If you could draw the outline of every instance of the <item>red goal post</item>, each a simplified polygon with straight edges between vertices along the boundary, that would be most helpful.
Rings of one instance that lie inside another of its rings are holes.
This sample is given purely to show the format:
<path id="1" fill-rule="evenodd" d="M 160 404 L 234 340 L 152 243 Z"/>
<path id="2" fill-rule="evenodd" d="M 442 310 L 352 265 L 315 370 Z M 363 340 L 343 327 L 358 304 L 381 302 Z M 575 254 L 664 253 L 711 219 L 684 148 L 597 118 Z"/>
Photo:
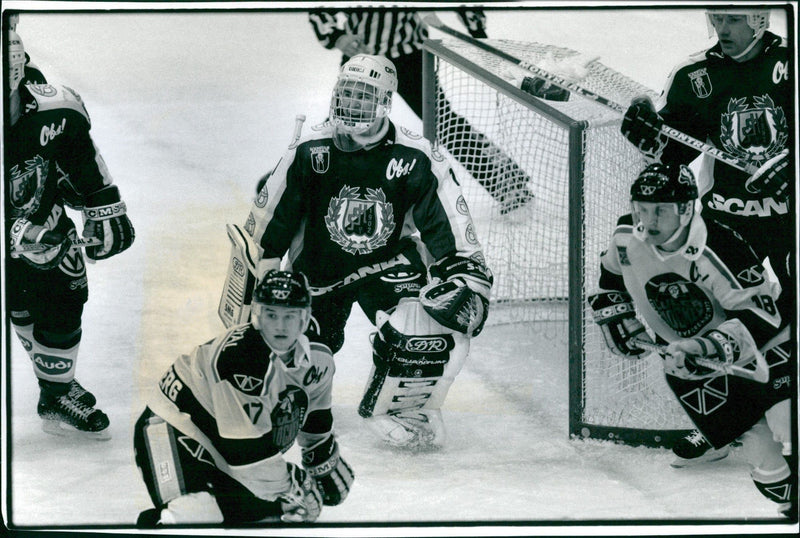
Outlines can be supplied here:
<path id="1" fill-rule="evenodd" d="M 621 103 L 628 103 L 632 97 L 654 92 L 595 60 L 580 68 L 580 54 L 569 49 L 539 43 L 489 39 L 480 40 L 489 47 L 477 47 L 453 37 L 426 41 L 423 65 L 424 133 L 450 161 L 464 193 L 495 280 L 489 324 L 516 323 L 550 338 L 565 339 L 569 355 L 569 431 L 573 437 L 604 439 L 651 446 L 669 446 L 693 427 L 665 383 L 660 359 L 655 353 L 641 360 L 628 360 L 608 353 L 585 299 L 596 287 L 599 276 L 599 254 L 607 245 L 618 217 L 629 211 L 629 185 L 645 165 L 641 155 L 619 134 L 620 114 L 572 93 L 567 101 L 541 100 L 518 88 L 523 76 L 535 76 L 490 51 L 492 47 L 535 65 L 561 66 L 573 74 L 580 72 L 581 86 Z"/>

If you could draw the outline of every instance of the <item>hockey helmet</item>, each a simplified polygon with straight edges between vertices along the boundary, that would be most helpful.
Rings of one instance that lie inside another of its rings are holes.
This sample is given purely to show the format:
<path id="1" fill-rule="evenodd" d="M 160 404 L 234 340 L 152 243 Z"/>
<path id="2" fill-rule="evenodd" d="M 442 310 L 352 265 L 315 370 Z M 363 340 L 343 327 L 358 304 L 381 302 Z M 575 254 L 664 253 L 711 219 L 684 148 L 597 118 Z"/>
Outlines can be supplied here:
<path id="1" fill-rule="evenodd" d="M 685 203 L 698 199 L 698 190 L 693 173 L 686 165 L 654 163 L 647 166 L 639 175 L 631 187 L 631 201 L 638 201 L 660 203 Z"/>
<path id="2" fill-rule="evenodd" d="M 712 18 L 715 16 L 734 15 L 739 16 L 746 16 L 748 26 L 753 30 L 754 34 L 753 40 L 756 41 L 762 38 L 770 23 L 770 13 L 768 9 L 760 8 L 749 8 L 741 6 L 735 7 L 734 6 L 723 8 L 710 8 L 706 10 L 706 18 L 708 29 L 708 35 L 710 39 L 715 35 L 715 31 Z"/>
<path id="3" fill-rule="evenodd" d="M 393 63 L 384 56 L 359 54 L 349 59 L 341 68 L 332 96 L 330 110 L 330 120 L 333 125 L 349 134 L 360 134 L 366 132 L 382 118 L 388 116 L 391 106 L 392 96 L 398 86 L 397 72 Z"/>
<path id="4" fill-rule="evenodd" d="M 7 33 L 8 74 L 9 88 L 12 92 L 18 89 L 19 85 L 25 74 L 25 68 L 26 60 L 24 46 L 20 36 L 13 30 L 9 29 Z"/>
<path id="5" fill-rule="evenodd" d="M 253 304 L 302 308 L 307 308 L 311 306 L 311 296 L 305 274 L 298 272 L 294 272 L 271 270 L 265 274 L 253 291 Z"/>

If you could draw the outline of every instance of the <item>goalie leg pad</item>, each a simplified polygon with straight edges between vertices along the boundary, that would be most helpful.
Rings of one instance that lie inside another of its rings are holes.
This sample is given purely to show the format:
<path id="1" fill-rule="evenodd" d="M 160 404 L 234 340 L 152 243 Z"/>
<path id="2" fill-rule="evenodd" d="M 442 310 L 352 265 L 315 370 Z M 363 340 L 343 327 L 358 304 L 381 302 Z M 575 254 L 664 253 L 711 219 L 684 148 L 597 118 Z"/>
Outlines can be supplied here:
<path id="1" fill-rule="evenodd" d="M 227 224 L 227 230 L 228 236 L 232 244 L 228 269 L 218 309 L 218 314 L 226 328 L 249 321 L 251 299 L 256 280 L 255 276 L 258 258 L 258 252 L 255 244 L 250 236 L 238 225 Z"/>

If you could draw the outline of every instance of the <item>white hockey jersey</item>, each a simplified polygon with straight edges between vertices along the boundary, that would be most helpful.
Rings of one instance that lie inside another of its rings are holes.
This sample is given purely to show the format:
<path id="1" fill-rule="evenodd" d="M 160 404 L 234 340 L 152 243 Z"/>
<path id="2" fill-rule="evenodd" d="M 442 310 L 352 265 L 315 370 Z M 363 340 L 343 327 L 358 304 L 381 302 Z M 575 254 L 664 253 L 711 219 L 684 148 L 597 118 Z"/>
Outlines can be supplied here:
<path id="1" fill-rule="evenodd" d="M 310 342 L 301 335 L 290 360 L 284 361 L 272 351 L 255 328 L 250 323 L 232 327 L 224 334 L 195 348 L 190 354 L 180 356 L 170 367 L 159 382 L 160 391 L 147 403 L 150 409 L 178 430 L 199 442 L 213 457 L 218 468 L 243 484 L 261 499 L 273 500 L 289 487 L 289 475 L 282 455 L 297 441 L 300 446 L 311 446 L 332 433 L 331 400 L 331 387 L 335 366 L 328 347 Z"/>

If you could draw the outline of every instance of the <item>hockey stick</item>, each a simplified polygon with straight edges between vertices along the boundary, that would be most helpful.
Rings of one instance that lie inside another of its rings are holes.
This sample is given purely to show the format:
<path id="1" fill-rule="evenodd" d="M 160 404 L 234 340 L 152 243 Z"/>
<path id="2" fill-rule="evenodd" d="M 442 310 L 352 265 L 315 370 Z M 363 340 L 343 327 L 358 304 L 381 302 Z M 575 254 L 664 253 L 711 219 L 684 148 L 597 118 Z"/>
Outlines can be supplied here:
<path id="1" fill-rule="evenodd" d="M 756 357 L 756 368 L 753 370 L 736 365 L 723 363 L 716 360 L 702 357 L 693 357 L 692 360 L 696 364 L 721 373 L 751 380 L 760 383 L 766 383 L 769 379 L 769 367 L 763 357 Z M 637 338 L 632 339 L 633 344 L 641 349 L 662 354 L 667 356 L 666 346 L 647 341 L 641 340 Z"/>
<path id="2" fill-rule="evenodd" d="M 529 62 L 522 60 L 478 39 L 462 33 L 444 24 L 436 14 L 430 14 L 423 19 L 425 23 L 436 29 L 473 45 L 531 72 L 544 79 L 562 88 L 573 92 L 589 100 L 596 102 L 624 115 L 628 108 L 593 92 L 575 83 L 544 70 Z M 662 125 L 660 132 L 668 137 L 704 153 L 733 167 L 753 175 L 759 168 L 745 159 L 739 158 L 703 142 L 667 125 Z"/>
<path id="3" fill-rule="evenodd" d="M 58 245 L 53 245 L 41 243 L 24 243 L 15 246 L 11 251 L 10 254 L 12 258 L 17 258 L 26 253 L 36 253 L 46 251 Z M 83 248 L 103 245 L 103 241 L 97 238 L 79 238 L 71 241 L 71 247 Z"/>

